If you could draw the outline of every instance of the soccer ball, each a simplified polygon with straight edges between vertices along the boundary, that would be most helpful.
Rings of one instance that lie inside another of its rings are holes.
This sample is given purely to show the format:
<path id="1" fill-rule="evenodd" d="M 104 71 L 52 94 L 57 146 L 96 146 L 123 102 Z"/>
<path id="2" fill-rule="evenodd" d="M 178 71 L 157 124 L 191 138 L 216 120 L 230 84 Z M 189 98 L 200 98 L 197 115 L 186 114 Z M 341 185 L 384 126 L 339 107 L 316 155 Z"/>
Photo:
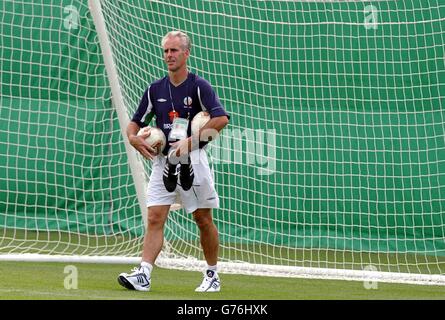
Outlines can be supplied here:
<path id="1" fill-rule="evenodd" d="M 191 127 L 191 131 L 192 135 L 199 132 L 200 129 L 210 120 L 210 116 L 208 112 L 202 111 L 197 114 L 196 114 L 192 120 Z"/>
<path id="2" fill-rule="evenodd" d="M 150 136 L 146 138 L 146 142 L 152 147 L 155 147 L 157 151 L 156 155 L 160 154 L 166 145 L 166 139 L 165 135 L 161 129 L 154 127 L 145 127 L 140 129 L 137 135 L 139 136 L 149 131 L 151 132 Z"/>

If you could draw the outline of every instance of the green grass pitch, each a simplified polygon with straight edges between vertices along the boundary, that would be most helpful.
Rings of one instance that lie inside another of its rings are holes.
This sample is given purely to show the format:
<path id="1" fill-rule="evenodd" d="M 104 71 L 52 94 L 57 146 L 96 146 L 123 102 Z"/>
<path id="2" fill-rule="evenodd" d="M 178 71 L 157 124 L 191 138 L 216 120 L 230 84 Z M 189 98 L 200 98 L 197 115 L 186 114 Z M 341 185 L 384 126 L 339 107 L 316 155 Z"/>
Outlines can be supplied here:
<path id="1" fill-rule="evenodd" d="M 194 272 L 165 269 L 156 267 L 153 272 L 152 279 L 152 288 L 150 292 L 139 292 L 126 290 L 119 285 L 116 280 L 119 273 L 130 271 L 132 266 L 127 265 L 79 263 L 75 264 L 59 263 L 15 262 L 0 262 L 0 300 L 138 300 L 373 300 L 414 299 L 418 300 L 429 299 L 445 299 L 445 288 L 441 286 L 432 286 L 378 283 L 368 290 L 363 282 L 355 281 L 319 280 L 292 278 L 281 278 L 226 274 L 220 274 L 222 282 L 221 293 L 195 293 L 194 289 L 202 280 L 200 272 Z M 64 273 L 66 265 L 74 265 L 77 270 L 77 288 L 66 289 L 64 285 L 66 277 L 73 274 Z"/>

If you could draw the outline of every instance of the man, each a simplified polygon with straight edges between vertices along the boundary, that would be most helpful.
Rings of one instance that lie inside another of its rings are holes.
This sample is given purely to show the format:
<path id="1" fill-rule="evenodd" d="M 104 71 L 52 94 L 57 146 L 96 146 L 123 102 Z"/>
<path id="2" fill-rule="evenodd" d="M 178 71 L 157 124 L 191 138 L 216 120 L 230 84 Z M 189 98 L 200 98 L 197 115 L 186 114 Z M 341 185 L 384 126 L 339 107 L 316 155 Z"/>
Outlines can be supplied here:
<path id="1" fill-rule="evenodd" d="M 212 87 L 207 81 L 190 72 L 187 67 L 187 61 L 190 55 L 191 41 L 185 33 L 178 31 L 173 31 L 166 34 L 162 40 L 164 59 L 168 69 L 168 76 L 152 83 L 143 95 L 139 106 L 127 128 L 127 134 L 129 141 L 145 158 L 153 160 L 152 171 L 148 187 L 148 220 L 146 233 L 144 238 L 141 264 L 129 274 L 123 273 L 118 276 L 118 283 L 131 290 L 149 291 L 151 284 L 151 273 L 156 259 L 162 248 L 164 237 L 164 225 L 168 216 L 170 207 L 175 201 L 178 195 L 186 212 L 192 214 L 200 232 L 200 241 L 208 267 L 204 273 L 204 280 L 194 291 L 201 292 L 220 292 L 220 279 L 217 273 L 217 264 L 219 244 L 217 229 L 212 219 L 212 208 L 219 208 L 219 199 L 214 186 L 213 173 L 209 166 L 206 152 L 202 149 L 206 142 L 195 143 L 196 137 L 192 139 L 190 122 L 197 113 L 204 110 L 210 114 L 210 119 L 200 132 L 213 132 L 210 137 L 214 136 L 227 125 L 229 118 Z M 155 149 L 144 141 L 150 133 L 138 137 L 137 134 L 141 128 L 146 126 L 155 115 L 156 124 L 170 141 L 159 156 L 155 156 Z"/>

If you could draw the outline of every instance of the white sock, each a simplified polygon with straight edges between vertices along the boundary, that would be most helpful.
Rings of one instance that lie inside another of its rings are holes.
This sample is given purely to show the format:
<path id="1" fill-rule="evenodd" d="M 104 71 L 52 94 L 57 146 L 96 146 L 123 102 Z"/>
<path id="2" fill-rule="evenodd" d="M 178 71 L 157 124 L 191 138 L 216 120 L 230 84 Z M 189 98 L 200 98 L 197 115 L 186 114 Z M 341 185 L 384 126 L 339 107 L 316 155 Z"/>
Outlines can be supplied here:
<path id="1" fill-rule="evenodd" d="M 212 266 L 208 265 L 207 268 L 207 270 L 211 270 L 212 271 L 217 272 L 217 265 Z"/>
<path id="2" fill-rule="evenodd" d="M 153 269 L 153 265 L 147 262 L 143 261 L 142 261 L 140 265 L 144 268 L 147 268 L 149 271 L 150 276 Z"/>

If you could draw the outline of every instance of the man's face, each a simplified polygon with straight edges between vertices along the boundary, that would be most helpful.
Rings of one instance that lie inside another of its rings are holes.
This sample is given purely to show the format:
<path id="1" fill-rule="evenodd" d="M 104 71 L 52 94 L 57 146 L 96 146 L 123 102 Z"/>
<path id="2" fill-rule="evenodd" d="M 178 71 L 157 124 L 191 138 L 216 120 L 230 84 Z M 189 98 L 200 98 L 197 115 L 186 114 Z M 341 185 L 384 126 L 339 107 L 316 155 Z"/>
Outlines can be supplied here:
<path id="1" fill-rule="evenodd" d="M 186 65 L 187 58 L 189 57 L 189 50 L 183 50 L 181 39 L 178 37 L 169 37 L 164 44 L 163 48 L 164 52 L 164 60 L 167 65 L 169 71 L 175 72 L 180 69 Z"/>

